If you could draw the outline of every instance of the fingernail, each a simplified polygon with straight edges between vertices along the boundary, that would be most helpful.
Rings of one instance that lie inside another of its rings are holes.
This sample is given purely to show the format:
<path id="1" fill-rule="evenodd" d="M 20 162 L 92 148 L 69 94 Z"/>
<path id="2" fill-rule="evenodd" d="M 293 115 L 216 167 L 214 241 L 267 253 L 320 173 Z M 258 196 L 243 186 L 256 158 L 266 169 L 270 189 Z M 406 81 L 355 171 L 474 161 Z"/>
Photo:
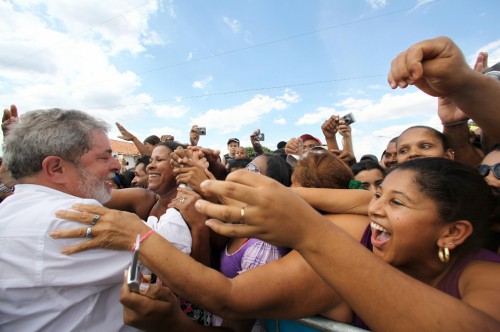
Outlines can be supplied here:
<path id="1" fill-rule="evenodd" d="M 204 203 L 200 200 L 199 200 L 195 202 L 195 208 L 199 209 L 202 208 L 203 204 Z"/>
<path id="2" fill-rule="evenodd" d="M 51 231 L 49 234 L 50 237 L 55 238 L 60 234 L 56 231 Z"/>
<path id="3" fill-rule="evenodd" d="M 201 182 L 200 187 L 202 187 L 202 188 L 207 186 L 208 184 L 208 180 L 203 180 L 205 181 Z"/>
<path id="4" fill-rule="evenodd" d="M 148 283 L 141 283 L 139 287 L 139 292 L 143 294 L 147 293 L 150 284 Z"/>

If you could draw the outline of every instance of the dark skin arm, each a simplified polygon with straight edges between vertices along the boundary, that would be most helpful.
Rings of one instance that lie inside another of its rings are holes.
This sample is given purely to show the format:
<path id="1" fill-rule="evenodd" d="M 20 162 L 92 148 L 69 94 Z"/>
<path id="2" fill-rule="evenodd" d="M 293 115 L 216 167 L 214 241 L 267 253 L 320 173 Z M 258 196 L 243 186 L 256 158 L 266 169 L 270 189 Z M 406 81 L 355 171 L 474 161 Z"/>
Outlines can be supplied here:
<path id="1" fill-rule="evenodd" d="M 137 137 L 131 133 L 124 127 L 119 123 L 117 122 L 115 123 L 121 134 L 118 138 L 128 141 L 132 141 L 137 148 L 140 154 L 142 155 L 146 155 L 150 156 L 152 154 Z"/>

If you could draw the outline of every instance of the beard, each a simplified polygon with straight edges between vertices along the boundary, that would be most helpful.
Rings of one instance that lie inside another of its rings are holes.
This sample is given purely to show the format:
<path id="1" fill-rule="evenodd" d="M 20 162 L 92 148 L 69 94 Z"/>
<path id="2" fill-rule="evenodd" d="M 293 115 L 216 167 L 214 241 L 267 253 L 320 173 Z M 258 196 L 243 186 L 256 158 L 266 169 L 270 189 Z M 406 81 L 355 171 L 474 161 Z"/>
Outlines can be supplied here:
<path id="1" fill-rule="evenodd" d="M 104 178 L 100 178 L 92 174 L 82 167 L 78 167 L 78 171 L 81 177 L 81 180 L 79 184 L 79 189 L 82 194 L 84 198 L 89 198 L 97 200 L 99 203 L 103 204 L 111 200 L 112 195 L 110 187 L 109 189 L 105 182 L 109 182 L 114 177 L 114 173 L 110 171 L 109 175 Z"/>

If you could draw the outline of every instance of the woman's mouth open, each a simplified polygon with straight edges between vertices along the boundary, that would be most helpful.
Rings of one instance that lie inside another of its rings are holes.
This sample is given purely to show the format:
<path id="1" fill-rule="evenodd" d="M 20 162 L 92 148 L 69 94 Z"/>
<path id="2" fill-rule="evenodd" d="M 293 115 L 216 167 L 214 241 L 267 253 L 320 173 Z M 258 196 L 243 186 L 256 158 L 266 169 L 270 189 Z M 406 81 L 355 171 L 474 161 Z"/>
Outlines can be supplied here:
<path id="1" fill-rule="evenodd" d="M 389 231 L 380 225 L 372 221 L 370 225 L 372 229 L 372 234 L 371 241 L 373 246 L 377 248 L 379 248 L 389 241 L 392 235 Z"/>

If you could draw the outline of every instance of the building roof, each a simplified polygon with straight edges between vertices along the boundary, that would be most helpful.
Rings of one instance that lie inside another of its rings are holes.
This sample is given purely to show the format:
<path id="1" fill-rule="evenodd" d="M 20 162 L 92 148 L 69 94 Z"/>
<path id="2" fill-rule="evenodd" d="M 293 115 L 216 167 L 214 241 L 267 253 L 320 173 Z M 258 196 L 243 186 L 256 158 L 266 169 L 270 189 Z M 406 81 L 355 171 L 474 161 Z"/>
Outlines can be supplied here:
<path id="1" fill-rule="evenodd" d="M 134 144 L 133 143 L 110 139 L 110 142 L 113 153 L 116 153 L 120 155 L 138 155 L 140 154 L 138 150 Z"/>

